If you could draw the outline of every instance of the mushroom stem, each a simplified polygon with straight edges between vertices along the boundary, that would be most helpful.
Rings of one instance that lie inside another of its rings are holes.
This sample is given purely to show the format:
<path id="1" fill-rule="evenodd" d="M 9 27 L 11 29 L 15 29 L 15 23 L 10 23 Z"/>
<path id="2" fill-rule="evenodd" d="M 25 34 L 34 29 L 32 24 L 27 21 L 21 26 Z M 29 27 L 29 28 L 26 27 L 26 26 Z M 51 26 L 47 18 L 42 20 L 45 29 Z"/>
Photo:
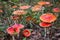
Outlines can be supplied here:
<path id="1" fill-rule="evenodd" d="M 46 35 L 47 31 L 45 27 L 44 29 L 45 33 L 44 37 L 46 38 Z"/>
<path id="2" fill-rule="evenodd" d="M 12 40 L 15 40 L 14 36 L 12 36 Z"/>
<path id="3" fill-rule="evenodd" d="M 43 15 L 44 11 L 45 7 L 44 8 L 43 6 L 41 11 Z"/>

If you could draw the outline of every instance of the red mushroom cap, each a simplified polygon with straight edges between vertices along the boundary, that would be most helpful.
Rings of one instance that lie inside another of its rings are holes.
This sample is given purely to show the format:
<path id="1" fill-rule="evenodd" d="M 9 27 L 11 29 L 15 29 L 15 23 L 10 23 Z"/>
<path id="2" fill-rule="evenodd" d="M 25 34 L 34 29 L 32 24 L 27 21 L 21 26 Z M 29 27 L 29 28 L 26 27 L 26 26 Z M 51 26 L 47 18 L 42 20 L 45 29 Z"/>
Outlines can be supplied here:
<path id="1" fill-rule="evenodd" d="M 49 27 L 53 24 L 50 23 L 43 22 L 39 23 L 40 26 L 46 28 L 44 27 Z"/>
<path id="2" fill-rule="evenodd" d="M 56 16 L 51 13 L 44 13 L 46 14 L 42 14 L 40 17 L 40 20 L 44 22 L 50 23 L 55 21 L 57 18 Z"/>
<path id="3" fill-rule="evenodd" d="M 31 34 L 31 32 L 27 29 L 26 28 L 23 32 L 23 34 L 25 37 L 29 37 Z"/>

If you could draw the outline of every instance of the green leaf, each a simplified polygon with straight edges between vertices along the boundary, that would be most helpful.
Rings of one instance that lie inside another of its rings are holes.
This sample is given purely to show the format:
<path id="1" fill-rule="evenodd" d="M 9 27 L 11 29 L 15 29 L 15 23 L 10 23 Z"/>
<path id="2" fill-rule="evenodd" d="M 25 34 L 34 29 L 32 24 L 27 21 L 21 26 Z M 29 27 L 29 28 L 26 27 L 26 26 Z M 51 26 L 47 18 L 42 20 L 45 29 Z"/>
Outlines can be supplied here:
<path id="1" fill-rule="evenodd" d="M 33 26 L 31 22 L 33 21 L 30 21 L 30 25 L 31 29 Z"/>
<path id="2" fill-rule="evenodd" d="M 25 40 L 26 40 L 26 36 L 25 38 L 22 39 Z"/>
<path id="3" fill-rule="evenodd" d="M 3 0 L 0 0 L 1 1 Z"/>
<path id="4" fill-rule="evenodd" d="M 10 0 L 13 2 L 17 3 L 19 0 Z"/>
<path id="5" fill-rule="evenodd" d="M 24 3 L 30 4 L 30 0 L 23 0 L 26 2 Z"/>
<path id="6" fill-rule="evenodd" d="M 8 29 L 8 26 L 6 25 L 4 26 L 0 26 L 0 31 L 2 31 L 6 30 L 7 27 Z"/>

